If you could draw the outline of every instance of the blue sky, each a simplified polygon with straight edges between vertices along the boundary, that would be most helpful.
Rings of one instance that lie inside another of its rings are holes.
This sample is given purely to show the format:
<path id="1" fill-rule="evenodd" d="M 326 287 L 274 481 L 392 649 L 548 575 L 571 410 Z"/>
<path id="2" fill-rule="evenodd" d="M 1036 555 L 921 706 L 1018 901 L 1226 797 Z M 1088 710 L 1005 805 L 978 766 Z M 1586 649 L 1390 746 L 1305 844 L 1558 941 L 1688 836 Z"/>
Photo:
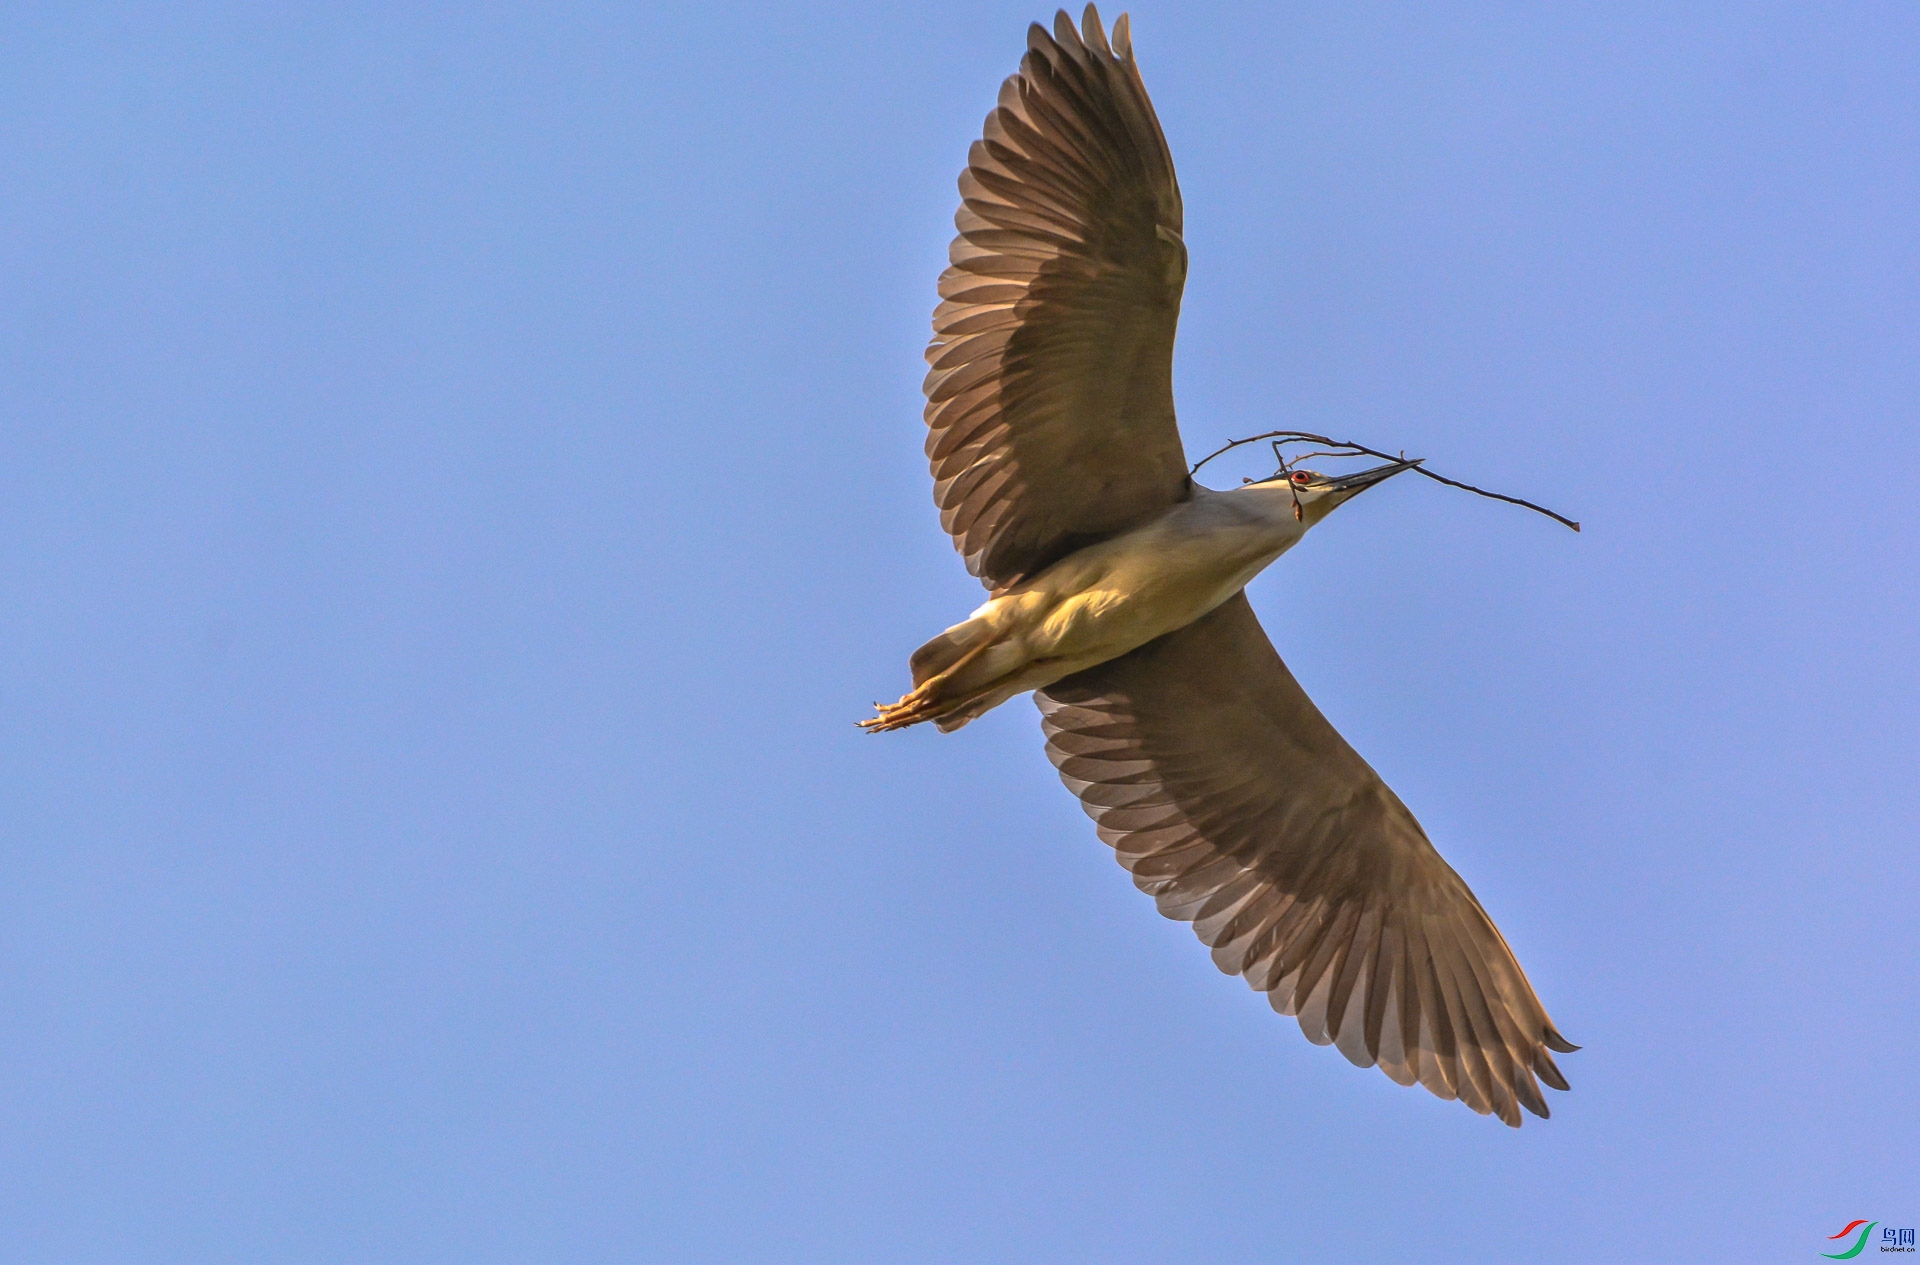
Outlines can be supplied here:
<path id="1" fill-rule="evenodd" d="M 965 151 L 1039 8 L 1006 4 L 818 7 L 17 5 L 0 14 L 0 999 L 0 1255 L 19 1262 L 1811 1260 L 1850 1219 L 1914 1224 L 1920 791 L 1915 501 L 1920 492 L 1920 14 L 1909 4 L 1137 5 L 1134 40 L 1182 176 L 1192 263 L 1175 372 L 1188 447 L 1279 424 L 1330 430 L 1571 513 L 1585 531 L 1406 478 L 1347 506 L 1251 588 L 1254 604 L 1302 683 L 1409 804 L 1500 923 L 1576 1053 L 1552 1119 L 1514 1132 L 1312 1047 L 1134 890 L 1045 762 L 1031 705 L 1013 703 L 958 734 L 859 735 L 851 722 L 904 686 L 906 653 L 980 600 L 936 523 L 920 450 L 920 357 Z"/>

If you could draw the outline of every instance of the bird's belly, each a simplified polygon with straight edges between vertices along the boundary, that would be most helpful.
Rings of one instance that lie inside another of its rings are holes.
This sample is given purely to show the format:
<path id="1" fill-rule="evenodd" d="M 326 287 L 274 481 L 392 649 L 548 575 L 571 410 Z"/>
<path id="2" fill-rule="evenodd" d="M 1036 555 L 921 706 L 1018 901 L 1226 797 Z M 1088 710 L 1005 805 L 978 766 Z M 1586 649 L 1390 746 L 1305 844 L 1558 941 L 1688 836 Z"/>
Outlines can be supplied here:
<path id="1" fill-rule="evenodd" d="M 1067 558 L 1036 579 L 1028 597 L 1031 622 L 1020 639 L 1029 660 L 1055 662 L 1070 672 L 1109 660 L 1200 618 L 1236 593 L 1286 547 L 1257 531 L 1220 530 L 1201 534 L 1146 531 L 1095 546 Z"/>

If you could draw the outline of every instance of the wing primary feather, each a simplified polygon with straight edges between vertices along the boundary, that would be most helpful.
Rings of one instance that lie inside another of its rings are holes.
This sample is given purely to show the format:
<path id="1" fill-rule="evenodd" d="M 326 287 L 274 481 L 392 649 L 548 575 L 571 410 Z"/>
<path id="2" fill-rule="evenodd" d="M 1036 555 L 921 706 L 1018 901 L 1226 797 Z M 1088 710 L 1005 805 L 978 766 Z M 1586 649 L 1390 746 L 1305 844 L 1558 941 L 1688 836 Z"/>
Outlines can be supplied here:
<path id="1" fill-rule="evenodd" d="M 1454 1030 L 1449 1020 L 1424 926 L 1419 918 L 1413 916 L 1407 923 L 1411 945 L 1410 962 L 1414 988 L 1417 992 L 1418 1044 L 1421 1055 L 1422 1083 L 1439 1096 L 1450 1099 L 1462 1097 L 1463 1079 L 1459 1065 Z"/>
<path id="2" fill-rule="evenodd" d="M 1082 40 L 1087 46 L 1103 56 L 1112 57 L 1112 50 L 1108 43 L 1096 6 L 1089 2 L 1084 8 L 1081 29 Z"/>
<path id="3" fill-rule="evenodd" d="M 1516 1116 L 1508 1123 L 1517 1123 L 1517 1110 L 1505 1094 L 1488 1045 L 1493 1035 L 1481 1030 L 1476 1022 L 1472 991 L 1459 976 L 1456 945 L 1444 926 L 1435 929 L 1430 926 L 1428 940 L 1447 1019 L 1453 1029 L 1456 1055 L 1465 1079 L 1455 1084 L 1467 1101 L 1466 1086 L 1471 1084 L 1473 1097 L 1469 1104 L 1486 1113 L 1495 1114 L 1506 1120 L 1510 1111 Z"/>
<path id="4" fill-rule="evenodd" d="M 1535 1048 L 1532 1057 L 1532 1066 L 1539 1078 L 1556 1090 L 1568 1091 L 1571 1087 L 1554 1062 L 1550 1054 L 1543 1048 Z"/>

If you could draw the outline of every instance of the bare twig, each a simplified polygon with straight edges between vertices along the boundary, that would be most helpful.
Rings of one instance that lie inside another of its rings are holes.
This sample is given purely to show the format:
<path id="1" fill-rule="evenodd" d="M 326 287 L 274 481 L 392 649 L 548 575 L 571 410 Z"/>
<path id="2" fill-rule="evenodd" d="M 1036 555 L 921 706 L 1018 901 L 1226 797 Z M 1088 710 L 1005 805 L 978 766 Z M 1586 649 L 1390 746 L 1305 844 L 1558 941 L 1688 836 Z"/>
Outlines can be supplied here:
<path id="1" fill-rule="evenodd" d="M 1404 460 L 1404 454 L 1397 456 L 1354 443 L 1305 432 L 1277 430 L 1228 442 L 1193 465 L 1189 474 L 1195 474 L 1207 463 L 1229 451 L 1251 443 L 1270 440 L 1282 473 L 1289 471 L 1294 464 L 1309 457 L 1326 456 L 1332 457 L 1368 455 L 1388 460 Z M 1421 466 L 1414 466 L 1413 471 L 1440 483 L 1535 511 L 1553 519 L 1577 532 L 1581 530 L 1580 523 L 1532 502 L 1487 490 L 1439 475 Z M 1316 444 L 1341 451 L 1305 453 L 1290 460 L 1282 454 L 1282 446 L 1291 443 Z"/>

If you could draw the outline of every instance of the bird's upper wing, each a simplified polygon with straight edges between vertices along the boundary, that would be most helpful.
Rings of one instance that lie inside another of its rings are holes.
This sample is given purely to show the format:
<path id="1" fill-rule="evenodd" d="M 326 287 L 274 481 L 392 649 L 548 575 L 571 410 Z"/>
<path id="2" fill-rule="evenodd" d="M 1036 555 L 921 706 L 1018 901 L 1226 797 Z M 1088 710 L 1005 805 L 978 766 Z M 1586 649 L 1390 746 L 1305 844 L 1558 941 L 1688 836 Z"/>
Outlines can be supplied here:
<path id="1" fill-rule="evenodd" d="M 1123 15 L 1109 47 L 1093 5 L 1087 6 L 1083 38 L 1061 12 L 1052 35 L 1034 24 L 1020 72 L 1006 81 L 959 182 L 963 200 L 934 318 L 926 391 L 927 447 L 942 519 L 971 571 L 992 589 L 1016 584 L 1081 545 L 1112 534 L 1190 495 L 1186 460 L 1176 426 L 1171 387 L 1172 349 L 1186 266 L 1180 197 L 1167 145 L 1133 59 Z"/>
<path id="2" fill-rule="evenodd" d="M 1521 1105 L 1543 1117 L 1549 1112 L 1535 1079 L 1567 1089 L 1548 1051 L 1575 1049 L 1558 1034 L 1501 935 L 1463 881 L 1438 854 L 1411 813 L 1320 713 L 1282 663 L 1242 593 L 1196 622 L 1105 664 L 1064 679 L 1038 694 L 1050 757 L 1138 885 L 1168 917 L 1190 921 L 1222 971 L 1241 975 L 1282 1014 L 1296 1015 L 1310 1041 L 1335 1044 L 1354 1064 L 1379 1066 L 1400 1084 L 1422 1083 L 1434 1093 L 1518 1126 Z"/>

